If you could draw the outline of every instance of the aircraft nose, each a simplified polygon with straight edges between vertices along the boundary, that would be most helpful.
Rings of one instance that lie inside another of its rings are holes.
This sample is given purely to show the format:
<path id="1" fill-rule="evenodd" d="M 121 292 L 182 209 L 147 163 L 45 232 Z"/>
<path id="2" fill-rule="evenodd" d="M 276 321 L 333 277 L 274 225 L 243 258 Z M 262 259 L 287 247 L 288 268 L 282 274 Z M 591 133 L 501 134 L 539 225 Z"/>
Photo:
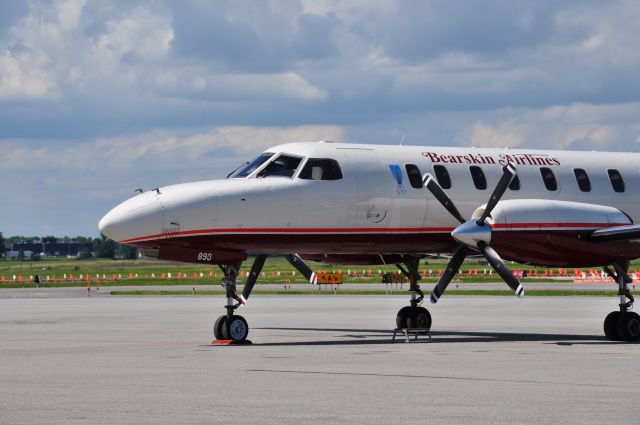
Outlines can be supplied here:
<path id="1" fill-rule="evenodd" d="M 98 226 L 102 234 L 111 239 L 118 242 L 124 242 L 155 235 L 161 232 L 162 214 L 162 209 L 159 200 L 152 196 L 146 196 L 140 195 L 126 201 L 115 207 L 110 211 L 99 221 Z"/>
<path id="2" fill-rule="evenodd" d="M 113 208 L 99 221 L 98 226 L 101 233 L 110 239 L 120 242 L 133 236 L 129 234 L 132 229 L 131 222 L 136 218 L 131 215 L 133 214 L 128 214 L 127 201 Z"/>
<path id="3" fill-rule="evenodd" d="M 113 240 L 117 240 L 115 237 L 116 231 L 118 224 L 118 219 L 116 211 L 115 213 L 116 207 L 110 211 L 99 221 L 98 225 L 100 233 Z"/>

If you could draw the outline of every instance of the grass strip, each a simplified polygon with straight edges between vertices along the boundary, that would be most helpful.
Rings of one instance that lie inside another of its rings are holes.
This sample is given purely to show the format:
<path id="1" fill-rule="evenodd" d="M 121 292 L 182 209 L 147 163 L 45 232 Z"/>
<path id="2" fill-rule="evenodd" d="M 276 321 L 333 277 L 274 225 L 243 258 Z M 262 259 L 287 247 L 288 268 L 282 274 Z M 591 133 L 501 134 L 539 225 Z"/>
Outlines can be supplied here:
<path id="1" fill-rule="evenodd" d="M 131 286 L 165 286 L 169 287 L 182 285 L 209 286 L 219 286 L 218 280 L 206 280 L 176 279 L 172 280 L 162 279 L 141 279 L 126 279 L 114 281 L 90 281 L 92 287 Z M 88 281 L 58 282 L 50 282 L 42 281 L 38 287 L 45 288 L 74 287 L 87 287 Z M 466 284 L 496 283 L 500 281 L 494 277 L 488 277 L 484 278 L 472 278 L 456 279 L 451 283 Z M 305 279 L 289 281 L 270 279 L 264 279 L 258 284 L 258 288 L 261 284 L 273 284 L 282 285 L 286 284 L 297 285 L 310 285 Z M 379 278 L 353 278 L 345 281 L 345 284 L 378 284 L 384 291 L 384 284 L 380 282 Z M 37 288 L 36 284 L 32 282 L 26 281 L 24 282 L 0 282 L 0 289 L 5 288 Z M 563 283 L 573 283 L 569 280 L 558 280 L 530 278 L 520 279 L 524 286 L 528 283 L 546 283 L 550 284 Z M 435 278 L 423 278 L 419 283 L 428 284 L 433 284 L 439 280 Z M 403 283 L 404 287 L 408 287 L 408 283 Z"/>

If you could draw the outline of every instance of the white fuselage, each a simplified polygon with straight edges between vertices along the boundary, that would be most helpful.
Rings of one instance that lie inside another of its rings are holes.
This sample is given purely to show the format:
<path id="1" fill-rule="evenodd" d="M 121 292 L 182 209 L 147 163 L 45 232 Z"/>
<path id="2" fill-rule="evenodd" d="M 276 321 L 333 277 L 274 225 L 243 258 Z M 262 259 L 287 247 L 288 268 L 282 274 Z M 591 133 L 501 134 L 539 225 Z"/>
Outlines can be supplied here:
<path id="1" fill-rule="evenodd" d="M 431 232 L 448 232 L 459 224 L 425 188 L 411 186 L 407 172 L 406 164 L 417 166 L 420 174 L 438 175 L 434 166 L 444 166 L 450 178 L 451 187 L 445 189 L 465 218 L 470 217 L 477 208 L 486 203 L 502 173 L 502 167 L 510 162 L 516 166 L 520 185 L 519 190 L 507 190 L 502 200 L 527 199 L 568 201 L 615 207 L 635 222 L 640 218 L 640 175 L 636 163 L 640 158 L 636 153 L 621 153 L 403 146 L 320 143 L 289 143 L 266 150 L 273 154 L 271 161 L 279 155 L 298 157 L 302 159 L 291 177 L 274 176 L 260 177 L 260 172 L 268 165 L 269 160 L 245 177 L 189 183 L 164 187 L 135 196 L 115 208 L 100 221 L 101 232 L 118 241 L 148 247 L 164 243 L 177 243 L 191 238 L 212 235 L 238 238 L 251 235 L 294 235 L 311 239 L 304 247 L 307 253 L 315 235 L 406 234 L 427 234 Z M 342 178 L 334 180 L 299 178 L 309 157 L 336 160 L 342 172 Z M 486 178 L 486 189 L 477 189 L 470 171 L 471 166 L 480 167 Z M 548 190 L 540 173 L 542 168 L 550 169 L 555 177 L 557 190 Z M 591 191 L 581 191 L 577 181 L 575 169 L 584 170 L 588 176 Z M 615 192 L 609 170 L 615 170 L 624 179 L 624 192 Z M 361 246 L 363 253 L 375 246 L 354 241 Z M 279 251 L 277 246 L 268 246 L 266 250 L 271 253 Z M 260 248 L 250 244 L 246 252 L 254 252 Z M 290 252 L 291 246 L 284 246 L 280 252 Z M 326 245 L 317 252 L 328 252 Z M 396 166 L 396 174 L 390 169 Z"/>

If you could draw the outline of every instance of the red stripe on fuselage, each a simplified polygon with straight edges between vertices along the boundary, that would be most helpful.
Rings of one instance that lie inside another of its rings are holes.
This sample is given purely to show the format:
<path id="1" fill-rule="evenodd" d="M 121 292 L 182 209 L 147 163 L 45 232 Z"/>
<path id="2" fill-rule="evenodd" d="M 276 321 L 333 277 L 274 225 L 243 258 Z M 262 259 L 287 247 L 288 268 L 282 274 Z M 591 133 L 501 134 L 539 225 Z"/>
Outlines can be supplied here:
<path id="1" fill-rule="evenodd" d="M 311 234 L 329 234 L 334 233 L 338 234 L 377 233 L 445 233 L 453 231 L 454 227 L 444 227 L 440 228 L 242 228 L 220 229 L 202 229 L 160 234 L 138 237 L 120 241 L 124 243 L 154 239 L 160 239 L 191 235 L 222 234 L 232 234 L 255 233 L 266 234 L 271 233 L 276 234 L 280 233 Z"/>
<path id="2" fill-rule="evenodd" d="M 527 228 L 536 229 L 541 229 L 558 228 L 562 230 L 569 229 L 583 228 L 592 229 L 597 229 L 605 227 L 611 227 L 629 225 L 629 223 L 512 223 L 504 224 L 503 223 L 490 225 L 492 229 L 523 229 Z"/>
<path id="3" fill-rule="evenodd" d="M 427 227 L 425 228 L 241 228 L 219 229 L 203 229 L 151 235 L 127 239 L 119 242 L 127 243 L 179 237 L 194 235 L 225 234 L 245 234 L 249 233 L 268 234 L 357 234 L 384 233 L 449 233 L 455 229 L 454 227 Z M 581 228 L 596 230 L 594 229 L 627 225 L 630 223 L 513 223 L 509 224 L 494 224 L 490 226 L 497 230 L 523 229 L 540 230 L 573 230 Z"/>

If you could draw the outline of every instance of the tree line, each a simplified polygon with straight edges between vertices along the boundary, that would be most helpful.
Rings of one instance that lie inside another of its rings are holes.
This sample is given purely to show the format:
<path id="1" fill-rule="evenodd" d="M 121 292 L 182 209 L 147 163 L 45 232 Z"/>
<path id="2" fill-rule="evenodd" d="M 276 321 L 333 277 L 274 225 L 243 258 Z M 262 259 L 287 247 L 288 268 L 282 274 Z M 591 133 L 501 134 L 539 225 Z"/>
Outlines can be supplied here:
<path id="1" fill-rule="evenodd" d="M 0 259 L 4 259 L 5 254 L 8 250 L 8 245 L 20 243 L 24 241 L 37 241 L 44 244 L 73 242 L 80 243 L 91 243 L 94 247 L 93 251 L 85 249 L 81 250 L 78 254 L 78 259 L 101 258 L 109 258 L 113 259 L 117 258 L 132 259 L 137 258 L 137 249 L 117 242 L 102 235 L 98 238 L 78 236 L 73 238 L 67 236 L 60 238 L 52 236 L 38 237 L 13 236 L 5 238 L 0 231 Z M 39 253 L 33 253 L 29 259 L 35 261 L 39 260 Z M 17 259 L 21 261 L 26 259 L 23 251 L 19 252 Z"/>

